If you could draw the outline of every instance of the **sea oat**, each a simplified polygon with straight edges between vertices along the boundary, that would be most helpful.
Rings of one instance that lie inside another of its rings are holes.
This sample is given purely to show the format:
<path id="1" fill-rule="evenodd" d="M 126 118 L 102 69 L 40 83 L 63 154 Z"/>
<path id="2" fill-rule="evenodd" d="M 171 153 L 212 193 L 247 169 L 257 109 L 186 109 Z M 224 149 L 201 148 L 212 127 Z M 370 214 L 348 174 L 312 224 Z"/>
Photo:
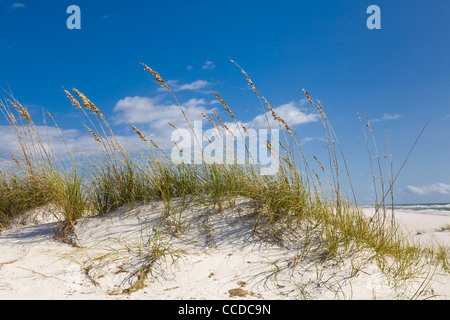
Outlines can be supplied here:
<path id="1" fill-rule="evenodd" d="M 137 134 L 140 138 L 142 140 L 147 142 L 147 141 L 145 137 L 140 130 L 138 130 L 135 126 L 131 124 L 131 126 L 133 129 Z"/>
<path id="2" fill-rule="evenodd" d="M 212 110 L 212 111 L 216 116 L 218 120 L 222 126 L 223 128 L 225 126 L 221 120 L 220 116 L 219 116 L 215 110 Z"/>
<path id="3" fill-rule="evenodd" d="M 284 160 L 290 167 L 294 167 L 293 166 L 289 159 L 287 158 L 289 157 L 281 157 L 283 161 Z"/>
<path id="4" fill-rule="evenodd" d="M 279 142 L 279 146 L 283 149 L 286 154 L 288 153 L 285 147 L 281 142 L 280 140 Z"/>
<path id="5" fill-rule="evenodd" d="M 73 88 L 74 92 L 78 95 L 83 102 L 85 108 L 88 109 L 92 110 L 93 113 L 99 115 L 102 119 L 102 120 L 106 121 L 106 120 L 100 109 L 96 107 L 94 103 L 87 98 L 84 94 L 77 90 L 78 89 Z"/>
<path id="6" fill-rule="evenodd" d="M 222 105 L 223 105 L 230 115 L 232 119 L 236 120 L 232 111 L 226 103 L 216 92 L 212 91 L 211 91 L 216 97 Z"/>
<path id="7" fill-rule="evenodd" d="M 276 114 L 276 113 L 272 107 L 268 102 L 265 97 L 262 97 L 266 105 L 271 112 L 272 115 L 275 120 L 284 125 L 288 133 L 292 135 L 292 133 L 291 129 L 288 125 L 285 120 Z"/>
<path id="8" fill-rule="evenodd" d="M 304 93 L 309 103 L 310 102 L 314 107 L 315 105 L 311 98 L 310 97 L 309 93 L 304 89 L 301 90 L 304 92 Z"/>
<path id="9" fill-rule="evenodd" d="M 315 161 L 316 161 L 322 170 L 323 171 L 325 171 L 324 168 L 321 163 L 317 158 L 318 157 L 314 156 Z"/>
<path id="10" fill-rule="evenodd" d="M 288 125 L 284 119 L 280 118 L 282 123 L 283 123 L 288 133 L 292 135 L 292 133 L 291 129 Z"/>
<path id="11" fill-rule="evenodd" d="M 245 76 L 247 81 L 251 88 L 258 97 L 259 97 L 259 94 L 255 86 L 251 80 L 246 72 L 233 60 L 230 61 L 235 64 L 241 71 Z"/>
<path id="12" fill-rule="evenodd" d="M 179 151 L 180 152 L 182 152 L 182 150 L 179 146 L 175 141 L 172 141 L 175 145 Z"/>
<path id="13" fill-rule="evenodd" d="M 23 114 L 22 109 L 19 108 L 15 103 L 8 99 L 9 100 L 5 100 L 11 105 L 15 108 L 13 109 L 16 109 L 19 114 L 23 117 Z"/>
<path id="14" fill-rule="evenodd" d="M 65 92 L 67 96 L 70 100 L 73 106 L 75 106 L 76 109 L 78 109 L 82 110 L 82 108 L 80 104 L 76 98 L 68 91 L 64 89 L 64 93 Z"/>
<path id="15" fill-rule="evenodd" d="M 222 136 L 222 133 L 220 129 L 219 129 L 217 125 L 213 120 L 214 119 L 212 119 L 203 113 L 200 114 L 209 121 L 220 133 Z"/>
<path id="16" fill-rule="evenodd" d="M 82 101 L 84 105 L 85 108 L 90 109 L 91 109 L 90 101 L 89 100 L 85 95 L 75 88 L 72 89 Z"/>
<path id="17" fill-rule="evenodd" d="M 266 146 L 269 151 L 272 152 L 272 148 L 271 143 L 267 140 L 266 139 L 265 144 Z"/>
<path id="18" fill-rule="evenodd" d="M 204 137 L 206 137 L 206 138 L 211 145 L 212 143 L 212 142 L 208 136 L 203 130 L 202 132 Z"/>
<path id="19" fill-rule="evenodd" d="M 165 87 L 169 90 L 170 90 L 166 83 L 164 81 L 158 73 L 149 67 L 145 64 L 141 62 L 140 64 L 143 65 L 145 70 L 149 72 L 155 77 L 154 80 L 158 82 L 161 86 Z"/>
<path id="20" fill-rule="evenodd" d="M 228 127 L 228 126 L 223 123 L 220 117 L 215 110 L 212 110 L 212 111 L 216 116 L 222 127 L 229 132 L 230 132 L 234 140 L 238 140 L 237 139 L 234 134 Z M 220 130 L 218 127 L 217 129 L 220 131 Z"/>
<path id="21" fill-rule="evenodd" d="M 84 124 L 82 125 L 87 128 L 89 132 L 93 135 L 94 138 L 97 142 L 101 142 L 99 138 L 96 133 L 87 126 Z"/>
<path id="22" fill-rule="evenodd" d="M 32 122 L 32 120 L 26 108 L 24 108 L 17 100 L 16 103 L 15 103 L 8 99 L 7 101 L 14 107 L 21 116 L 31 124 Z"/>
<path id="23" fill-rule="evenodd" d="M 324 111 L 324 109 L 319 100 L 317 100 L 317 104 L 316 108 L 318 109 L 320 114 L 322 115 L 324 119 L 328 121 L 328 119 Z"/>
<path id="24" fill-rule="evenodd" d="M 23 168 L 22 167 L 20 164 L 20 163 L 16 157 L 11 153 L 11 155 L 13 159 L 19 168 Z"/>
<path id="25" fill-rule="evenodd" d="M 266 106 L 268 107 L 271 112 L 272 115 L 275 120 L 280 121 L 281 118 L 277 116 L 277 115 L 270 104 L 268 102 L 265 97 L 262 97 L 265 102 Z"/>
<path id="26" fill-rule="evenodd" d="M 313 167 L 312 170 L 314 173 L 317 179 L 317 182 L 318 180 L 320 184 L 320 179 L 317 173 Z"/>
<path id="27" fill-rule="evenodd" d="M 14 113 L 7 112 L 8 115 L 13 123 L 16 123 L 16 120 L 14 115 L 12 114 Z"/>
<path id="28" fill-rule="evenodd" d="M 240 126 L 243 128 L 244 132 L 247 136 L 249 140 L 250 143 L 252 141 L 249 133 L 245 126 L 241 123 Z"/>
<path id="29" fill-rule="evenodd" d="M 150 140 L 150 141 L 155 148 L 160 149 L 156 143 L 151 139 Z"/>
<path id="30" fill-rule="evenodd" d="M 373 131 L 371 127 L 370 122 L 367 118 L 367 124 L 366 125 L 368 128 L 370 133 L 371 133 L 372 135 Z"/>

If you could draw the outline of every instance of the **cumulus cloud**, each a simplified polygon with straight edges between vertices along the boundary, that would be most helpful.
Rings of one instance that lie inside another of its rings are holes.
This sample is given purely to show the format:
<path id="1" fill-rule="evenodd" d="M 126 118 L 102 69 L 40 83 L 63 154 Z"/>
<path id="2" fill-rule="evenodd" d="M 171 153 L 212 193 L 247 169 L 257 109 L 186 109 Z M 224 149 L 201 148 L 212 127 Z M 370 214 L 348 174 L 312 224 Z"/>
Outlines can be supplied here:
<path id="1" fill-rule="evenodd" d="M 79 155 L 100 150 L 100 145 L 93 144 L 93 137 L 76 129 L 59 130 L 58 128 L 50 126 L 35 126 L 37 132 L 42 140 L 42 144 L 46 151 L 50 152 L 57 158 L 68 158 L 67 148 L 72 155 Z M 0 140 L 0 157 L 8 159 L 11 159 L 11 153 L 18 157 L 22 156 L 22 150 L 14 130 L 11 130 L 11 126 L 0 126 L 0 136 L 2 137 Z M 24 143 L 26 143 L 28 149 L 33 150 L 42 150 L 38 144 L 33 145 L 31 139 Z M 22 136 L 26 137 L 26 129 L 23 127 L 18 127 L 18 130 L 22 132 Z"/>
<path id="2" fill-rule="evenodd" d="M 387 113 L 386 112 L 383 116 L 382 120 L 384 121 L 387 120 L 393 120 L 398 119 L 402 117 L 402 115 L 398 114 L 391 115 Z"/>
<path id="3" fill-rule="evenodd" d="M 7 9 L 7 12 L 11 12 L 10 13 L 17 10 L 26 8 L 26 5 L 22 3 L 16 2 L 11 4 L 10 4 L 4 7 Z"/>
<path id="4" fill-rule="evenodd" d="M 294 101 L 281 105 L 277 107 L 273 108 L 276 114 L 285 120 L 290 127 L 311 122 L 315 122 L 319 120 L 319 116 L 315 113 L 308 113 L 303 107 L 305 103 L 303 100 L 298 103 Z M 247 127 L 255 129 L 265 128 L 268 126 L 266 117 L 263 113 L 254 118 L 250 121 L 244 124 Z M 276 120 L 268 113 L 269 123 L 272 128 L 278 128 L 278 124 Z"/>
<path id="5" fill-rule="evenodd" d="M 197 80 L 193 82 L 184 84 L 180 84 L 179 85 L 178 80 L 170 80 L 166 81 L 166 83 L 171 89 L 172 91 L 176 92 L 185 90 L 196 91 L 204 88 L 210 85 L 209 81 L 203 80 Z M 162 92 L 166 91 L 167 89 L 162 87 L 157 89 L 157 91 Z"/>
<path id="6" fill-rule="evenodd" d="M 147 97 L 136 96 L 134 97 L 126 97 L 118 101 L 113 110 L 116 114 L 114 120 L 114 124 L 123 124 L 128 123 L 136 125 L 142 131 L 151 136 L 156 136 L 165 139 L 169 138 L 173 129 L 167 124 L 170 122 L 178 128 L 188 128 L 185 118 L 178 105 L 165 103 L 160 96 L 151 98 Z M 193 98 L 182 104 L 183 111 L 190 122 L 199 121 L 205 120 L 200 113 L 209 114 L 213 112 L 205 106 L 212 104 L 203 99 Z"/>
<path id="7" fill-rule="evenodd" d="M 384 113 L 383 117 L 382 118 L 378 118 L 371 120 L 374 122 L 381 122 L 390 120 L 394 120 L 399 119 L 403 117 L 401 114 L 393 114 Z"/>
<path id="8" fill-rule="evenodd" d="M 210 61 L 207 61 L 203 64 L 202 69 L 202 70 L 211 69 L 215 68 L 215 64 L 214 63 Z"/>
<path id="9" fill-rule="evenodd" d="M 114 115 L 111 122 L 117 125 L 123 125 L 126 131 L 122 131 L 122 135 L 115 136 L 126 149 L 138 147 L 142 144 L 131 128 L 130 124 L 134 125 L 148 137 L 170 144 L 170 139 L 173 129 L 168 123 L 172 124 L 181 129 L 190 129 L 183 114 L 177 104 L 165 101 L 164 95 L 153 97 L 144 97 L 140 96 L 126 97 L 118 101 L 113 109 Z M 68 158 L 66 144 L 72 155 L 89 155 L 101 151 L 101 144 L 96 142 L 87 130 L 69 129 L 64 129 L 60 132 L 58 128 L 50 126 L 36 126 L 36 130 L 42 138 L 45 148 L 52 151 L 57 158 Z M 203 118 L 202 113 L 214 119 L 213 108 L 218 102 L 217 100 L 208 100 L 204 98 L 192 98 L 182 104 L 183 111 L 192 124 L 196 121 L 202 121 L 205 132 L 212 125 Z M 275 112 L 281 117 L 285 119 L 291 127 L 305 123 L 317 121 L 319 117 L 315 114 L 311 114 L 302 108 L 302 103 L 290 102 L 274 108 Z M 0 157 L 9 160 L 12 153 L 20 157 L 21 149 L 14 131 L 8 126 L 0 126 Z M 248 129 L 264 129 L 268 128 L 266 117 L 261 113 L 245 122 L 239 120 L 238 125 L 243 124 Z M 278 128 L 278 124 L 269 113 L 268 118 L 272 128 Z M 236 124 L 223 120 L 231 130 L 236 129 Z"/>
<path id="10" fill-rule="evenodd" d="M 237 140 L 241 139 L 242 129 L 242 125 L 247 129 L 257 133 L 261 129 L 268 129 L 270 124 L 271 129 L 279 129 L 279 123 L 273 117 L 268 110 L 267 117 L 262 113 L 257 115 L 247 122 L 237 120 L 237 123 L 233 121 L 224 121 L 225 126 L 229 129 L 219 128 L 223 135 L 228 134 L 229 131 L 233 132 Z M 302 107 L 305 103 L 304 101 L 296 102 L 295 101 L 273 108 L 276 114 L 285 120 L 292 130 L 295 126 L 312 122 L 315 122 L 319 120 L 319 116 L 314 113 L 310 113 Z M 307 141 L 320 140 L 323 138 L 307 138 Z M 283 125 L 281 129 L 285 129 Z M 214 133 L 217 130 L 213 130 Z"/>
<path id="11" fill-rule="evenodd" d="M 186 84 L 178 86 L 176 86 L 175 91 L 190 90 L 198 90 L 203 88 L 210 84 L 208 83 L 210 82 L 203 80 L 198 80 L 191 83 Z"/>
<path id="12" fill-rule="evenodd" d="M 69 154 L 76 159 L 82 159 L 86 157 L 97 156 L 101 155 L 104 151 L 103 146 L 100 142 L 95 141 L 93 136 L 87 130 L 69 129 L 65 129 L 60 131 L 57 127 L 36 125 L 35 128 L 41 139 L 41 144 L 36 141 L 29 140 L 25 141 L 27 152 L 31 152 L 35 155 L 45 157 L 43 150 L 53 158 L 59 161 L 66 161 L 70 160 Z M 15 166 L 12 155 L 19 159 L 23 159 L 23 151 L 15 133 L 9 126 L 0 126 L 0 161 L 0 167 L 7 167 L 11 165 Z M 129 135 L 114 135 L 117 140 L 126 150 L 133 151 L 140 149 L 142 147 L 142 143 L 134 133 Z M 28 131 L 23 127 L 17 127 L 23 133 Z M 22 133 L 22 137 L 27 136 Z M 107 139 L 112 139 L 109 135 Z"/>
<path id="13" fill-rule="evenodd" d="M 16 3 L 18 2 L 11 4 L 10 7 L 11 9 L 24 8 L 26 7 L 26 5 L 22 3 Z"/>
<path id="14" fill-rule="evenodd" d="M 431 184 L 423 186 L 418 187 L 410 185 L 407 186 L 407 190 L 414 194 L 419 195 L 423 195 L 434 194 L 438 193 L 439 194 L 450 194 L 450 186 L 449 184 L 439 183 L 434 183 L 436 184 Z"/>
<path id="15" fill-rule="evenodd" d="M 133 124 L 148 137 L 169 143 L 173 128 L 169 125 L 169 121 L 178 128 L 191 130 L 185 118 L 178 105 L 165 101 L 163 95 L 154 97 L 144 97 L 140 96 L 130 97 L 126 97 L 118 101 L 113 109 L 114 114 L 113 121 L 115 125 L 126 124 Z M 212 125 L 202 116 L 202 113 L 211 117 L 216 123 L 220 125 L 213 114 L 213 106 L 219 102 L 215 100 L 208 101 L 203 98 L 192 98 L 182 104 L 183 111 L 191 124 L 197 121 L 203 121 L 203 131 Z M 275 112 L 286 121 L 291 128 L 297 125 L 318 121 L 319 119 L 318 115 L 314 113 L 310 113 L 303 108 L 304 102 L 297 102 L 293 101 L 274 108 Z M 252 129 L 256 130 L 268 128 L 267 120 L 265 115 L 261 113 L 248 121 L 238 121 L 238 125 L 243 125 L 248 129 Z M 278 128 L 278 124 L 269 113 L 268 115 L 269 122 L 272 128 Z M 223 121 L 230 130 L 238 129 L 236 123 Z M 129 134 L 134 135 L 131 129 Z"/>
<path id="16" fill-rule="evenodd" d="M 303 144 L 308 143 L 314 141 L 322 141 L 326 140 L 322 137 L 304 137 L 306 138 L 301 138 L 301 141 Z"/>

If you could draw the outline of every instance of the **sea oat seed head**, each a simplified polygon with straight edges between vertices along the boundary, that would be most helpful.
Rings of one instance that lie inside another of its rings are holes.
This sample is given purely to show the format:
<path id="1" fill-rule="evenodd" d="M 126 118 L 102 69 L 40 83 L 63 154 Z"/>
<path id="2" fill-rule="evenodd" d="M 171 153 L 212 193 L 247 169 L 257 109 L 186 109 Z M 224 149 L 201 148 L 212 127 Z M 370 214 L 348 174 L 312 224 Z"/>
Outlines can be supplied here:
<path id="1" fill-rule="evenodd" d="M 82 108 L 80 104 L 72 94 L 68 91 L 64 89 L 64 93 L 65 92 L 67 96 L 70 100 L 73 106 L 75 106 L 76 109 L 78 109 L 82 110 Z"/>
<path id="2" fill-rule="evenodd" d="M 166 87 L 169 91 L 169 87 L 167 85 L 158 73 L 149 67 L 145 64 L 141 62 L 140 64 L 144 66 L 144 70 L 148 71 L 149 72 L 156 78 L 153 79 L 161 85 L 161 86 Z"/>
<path id="3" fill-rule="evenodd" d="M 231 118 L 235 120 L 234 114 L 233 113 L 229 107 L 226 103 L 216 92 L 212 91 L 211 91 L 219 101 L 225 108 L 228 112 L 230 114 Z"/>
<path id="4" fill-rule="evenodd" d="M 98 115 L 103 119 L 101 120 L 105 120 L 105 118 L 100 110 L 96 107 L 94 103 L 87 98 L 84 94 L 77 90 L 78 89 L 73 88 L 74 92 L 78 95 L 83 102 L 85 108 L 93 111 L 93 113 Z"/>
<path id="5" fill-rule="evenodd" d="M 131 125 L 131 126 L 136 133 L 140 138 L 142 140 L 147 142 L 147 141 L 145 137 L 140 130 L 139 130 L 133 125 Z"/>
<path id="6" fill-rule="evenodd" d="M 155 148 L 160 149 L 156 143 L 151 139 L 150 140 L 150 141 Z"/>
<path id="7" fill-rule="evenodd" d="M 233 60 L 229 60 L 233 63 L 238 67 L 245 76 L 247 81 L 249 85 L 257 96 L 259 97 L 259 94 L 256 88 L 246 72 Z"/>
<path id="8" fill-rule="evenodd" d="M 21 105 L 17 100 L 16 103 L 12 102 L 11 100 L 7 100 L 17 111 L 21 116 L 31 124 L 32 122 L 32 120 L 26 108 Z"/>
<path id="9" fill-rule="evenodd" d="M 325 171 L 324 168 L 320 162 L 317 158 L 318 157 L 314 156 L 315 161 L 316 161 L 322 170 L 323 171 Z"/>
<path id="10" fill-rule="evenodd" d="M 95 141 L 100 142 L 101 142 L 99 138 L 96 133 L 84 124 L 82 125 L 88 129 L 88 130 L 93 136 L 95 140 Z"/>

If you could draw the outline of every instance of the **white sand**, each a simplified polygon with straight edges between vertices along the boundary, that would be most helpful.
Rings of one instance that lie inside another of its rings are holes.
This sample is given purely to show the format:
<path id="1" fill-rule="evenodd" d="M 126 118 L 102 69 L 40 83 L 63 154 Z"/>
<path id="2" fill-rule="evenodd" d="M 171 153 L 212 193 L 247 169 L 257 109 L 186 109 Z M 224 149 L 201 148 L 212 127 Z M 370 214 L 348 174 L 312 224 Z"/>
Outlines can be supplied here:
<path id="1" fill-rule="evenodd" d="M 450 246 L 450 214 L 433 212 L 426 213 L 422 213 L 411 211 L 395 210 L 395 219 L 402 231 L 409 235 L 411 239 L 420 241 L 422 244 L 439 245 L 443 245 Z M 374 209 L 365 209 L 364 211 L 368 217 L 372 217 L 375 211 Z M 389 217 L 392 215 L 391 211 L 387 211 L 385 216 Z"/>
<path id="2" fill-rule="evenodd" d="M 17 223 L 10 229 L 0 234 L 0 299 L 304 299 L 391 299 L 402 298 L 402 292 L 410 296 L 422 283 L 408 284 L 405 289 L 393 288 L 374 263 L 358 257 L 339 262 L 331 260 L 319 265 L 304 255 L 302 249 L 293 242 L 282 245 L 278 242 L 262 241 L 266 234 L 263 230 L 252 231 L 256 216 L 252 213 L 252 202 L 241 198 L 233 207 L 225 209 L 222 213 L 203 207 L 190 207 L 182 213 L 189 223 L 185 234 L 170 235 L 169 230 L 175 231 L 175 224 L 164 223 L 158 233 L 161 237 L 151 238 L 163 211 L 163 203 L 155 202 L 130 210 L 121 209 L 101 217 L 85 217 L 75 225 L 79 248 L 53 240 L 56 222 L 46 208 L 25 224 Z M 430 215 L 398 212 L 397 220 L 416 238 L 435 238 L 450 245 L 450 231 L 435 231 L 441 227 L 450 223 L 450 216 Z M 437 273 L 434 280 L 425 287 L 424 296 L 437 294 L 439 299 L 450 297 L 450 275 Z M 149 252 L 149 238 L 152 244 L 159 240 L 159 248 L 167 248 L 165 259 L 158 259 L 140 287 L 132 287 L 138 280 L 139 270 L 148 266 L 152 256 Z M 351 272 L 360 267 L 362 271 L 353 276 Z"/>

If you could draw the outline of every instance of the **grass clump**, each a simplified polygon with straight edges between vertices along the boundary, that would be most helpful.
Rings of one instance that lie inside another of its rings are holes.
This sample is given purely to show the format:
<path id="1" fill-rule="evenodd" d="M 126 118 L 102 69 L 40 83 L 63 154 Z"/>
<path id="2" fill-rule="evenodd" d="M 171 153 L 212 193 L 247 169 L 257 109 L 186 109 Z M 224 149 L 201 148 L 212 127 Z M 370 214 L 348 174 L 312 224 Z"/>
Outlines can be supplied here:
<path id="1" fill-rule="evenodd" d="M 448 272 L 448 250 L 431 251 L 407 240 L 399 231 L 395 223 L 394 211 L 388 216 L 385 200 L 389 195 L 393 201 L 393 185 L 401 170 L 394 176 L 392 158 L 387 156 L 388 175 L 383 175 L 379 152 L 370 123 L 365 126 L 359 116 L 363 129 L 374 179 L 376 215 L 370 219 L 364 215 L 358 205 L 341 145 L 320 101 L 314 101 L 307 91 L 302 91 L 316 113 L 323 129 L 328 161 L 315 157 L 311 166 L 296 133 L 259 92 L 248 75 L 236 62 L 231 61 L 237 66 L 260 103 L 271 139 L 275 130 L 280 133 L 280 141 L 264 141 L 267 151 L 281 160 L 274 175 L 260 175 L 257 164 L 239 164 L 236 158 L 232 164 L 218 164 L 211 162 L 202 150 L 202 164 L 173 163 L 168 152 L 142 133 L 136 126 L 130 125 L 144 145 L 138 153 L 130 153 L 121 145 L 100 109 L 79 90 L 73 89 L 74 94 L 64 91 L 74 107 L 81 112 L 88 124 L 86 128 L 101 151 L 94 161 L 89 161 L 86 168 L 80 168 L 67 146 L 70 163 L 62 164 L 57 161 L 49 142 L 41 137 L 43 131 L 35 125 L 28 111 L 14 97 L 2 104 L 2 111 L 16 135 L 22 156 L 14 156 L 9 169 L 0 171 L 0 224 L 6 224 L 12 217 L 25 213 L 28 209 L 53 202 L 62 210 L 65 226 L 73 230 L 75 224 L 86 212 L 105 214 L 122 206 L 159 199 L 164 201 L 166 209 L 164 217 L 175 234 L 185 232 L 187 223 L 183 218 L 183 208 L 193 200 L 215 207 L 220 213 L 226 204 L 239 197 L 245 197 L 254 200 L 257 225 L 264 225 L 267 231 L 275 233 L 295 229 L 307 230 L 303 245 L 305 254 L 316 256 L 320 262 L 334 259 L 338 260 L 365 249 L 369 250 L 383 272 L 396 281 L 403 281 L 419 274 L 425 265 L 424 260 L 443 266 Z M 258 155 L 253 153 L 247 128 L 237 120 L 230 107 L 218 93 L 212 92 L 229 116 L 235 129 L 216 112 L 216 121 L 203 114 L 214 128 L 215 138 L 224 142 L 227 134 L 243 142 L 247 159 L 257 159 Z M 172 95 L 194 137 L 193 142 L 199 144 L 199 139 L 181 104 L 158 72 L 143 64 L 145 70 L 151 73 L 155 81 Z M 151 258 L 137 273 L 136 288 L 144 281 L 156 258 L 164 254 L 159 245 L 146 246 Z M 366 127 L 373 139 L 377 162 L 373 164 Z M 350 185 L 351 200 L 344 196 L 343 184 Z M 181 208 L 173 205 L 175 199 L 182 199 Z M 378 173 L 381 186 L 377 186 L 376 177 Z M 43 115 L 53 120 L 51 114 Z"/>

